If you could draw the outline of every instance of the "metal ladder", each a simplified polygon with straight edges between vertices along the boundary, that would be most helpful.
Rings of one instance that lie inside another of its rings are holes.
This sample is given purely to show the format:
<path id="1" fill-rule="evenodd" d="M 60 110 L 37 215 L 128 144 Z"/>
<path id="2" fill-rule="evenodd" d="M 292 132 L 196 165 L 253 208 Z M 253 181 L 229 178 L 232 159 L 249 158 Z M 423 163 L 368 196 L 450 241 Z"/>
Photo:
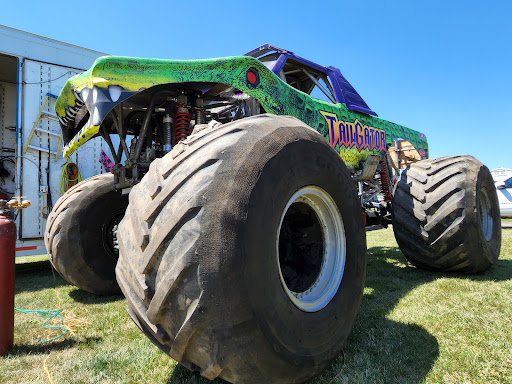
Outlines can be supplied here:
<path id="1" fill-rule="evenodd" d="M 62 133 L 58 134 L 45 129 L 39 128 L 37 126 L 42 117 L 46 118 L 50 120 L 58 121 L 57 116 L 44 111 L 45 106 L 49 102 L 50 98 L 57 99 L 57 96 L 50 93 L 47 93 L 33 127 L 30 134 L 26 145 L 23 151 L 24 154 L 30 148 L 35 150 L 49 153 L 55 155 L 55 161 L 57 161 L 60 148 L 62 141 Z M 59 138 L 57 149 L 56 151 L 51 151 L 49 147 L 48 149 L 32 145 L 30 143 L 34 134 L 36 131 L 39 132 L 54 136 Z"/>

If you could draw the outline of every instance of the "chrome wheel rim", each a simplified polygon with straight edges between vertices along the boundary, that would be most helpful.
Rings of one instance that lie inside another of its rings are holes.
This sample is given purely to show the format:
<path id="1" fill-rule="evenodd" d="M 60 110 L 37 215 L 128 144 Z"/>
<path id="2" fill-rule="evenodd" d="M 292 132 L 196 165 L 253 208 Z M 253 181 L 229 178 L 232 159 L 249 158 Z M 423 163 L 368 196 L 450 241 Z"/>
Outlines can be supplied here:
<path id="1" fill-rule="evenodd" d="M 487 193 L 486 189 L 482 188 L 480 191 L 479 201 L 480 213 L 480 218 L 484 237 L 487 241 L 491 240 L 493 232 L 493 226 L 492 207 L 491 202 Z"/>
<path id="2" fill-rule="evenodd" d="M 306 312 L 315 312 L 325 308 L 337 293 L 343 277 L 346 257 L 346 239 L 342 217 L 336 204 L 330 195 L 323 189 L 317 186 L 308 186 L 300 189 L 289 199 L 282 213 L 278 230 L 276 243 L 277 257 L 277 262 L 281 284 L 288 297 L 296 307 Z M 314 272 L 310 269 L 304 272 L 300 272 L 303 267 L 301 260 L 305 260 L 312 263 Z M 300 223 L 309 220 L 313 225 L 305 226 Z M 319 240 L 307 241 L 308 237 Z"/>

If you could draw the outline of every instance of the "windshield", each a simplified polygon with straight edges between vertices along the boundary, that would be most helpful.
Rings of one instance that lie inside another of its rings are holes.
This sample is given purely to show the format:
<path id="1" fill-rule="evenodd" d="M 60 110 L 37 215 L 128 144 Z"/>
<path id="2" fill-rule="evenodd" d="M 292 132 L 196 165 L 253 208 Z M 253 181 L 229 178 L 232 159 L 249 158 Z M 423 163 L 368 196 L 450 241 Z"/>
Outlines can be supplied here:
<path id="1" fill-rule="evenodd" d="M 272 70 L 274 66 L 274 65 L 281 55 L 280 53 L 272 53 L 267 55 L 266 55 L 259 58 L 257 59 L 260 61 L 270 70 Z"/>

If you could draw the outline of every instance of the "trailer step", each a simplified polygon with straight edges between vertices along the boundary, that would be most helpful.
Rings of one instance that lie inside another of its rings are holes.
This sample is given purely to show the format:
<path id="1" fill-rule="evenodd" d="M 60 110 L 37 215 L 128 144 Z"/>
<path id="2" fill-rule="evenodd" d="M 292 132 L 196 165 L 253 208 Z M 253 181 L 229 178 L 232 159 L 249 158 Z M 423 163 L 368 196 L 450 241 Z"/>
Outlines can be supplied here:
<path id="1" fill-rule="evenodd" d="M 35 128 L 36 131 L 39 132 L 47 134 L 58 137 L 60 137 L 60 134 L 52 132 L 51 131 L 39 128 Z"/>
<path id="2" fill-rule="evenodd" d="M 27 148 L 29 148 L 43 152 L 46 152 L 55 155 L 57 155 L 57 153 L 56 151 L 52 151 L 48 149 L 35 146 L 31 145 L 27 145 L 26 149 Z"/>
<path id="3" fill-rule="evenodd" d="M 58 121 L 59 121 L 57 116 L 47 112 L 43 112 L 42 111 L 41 116 L 44 116 L 51 120 Z"/>

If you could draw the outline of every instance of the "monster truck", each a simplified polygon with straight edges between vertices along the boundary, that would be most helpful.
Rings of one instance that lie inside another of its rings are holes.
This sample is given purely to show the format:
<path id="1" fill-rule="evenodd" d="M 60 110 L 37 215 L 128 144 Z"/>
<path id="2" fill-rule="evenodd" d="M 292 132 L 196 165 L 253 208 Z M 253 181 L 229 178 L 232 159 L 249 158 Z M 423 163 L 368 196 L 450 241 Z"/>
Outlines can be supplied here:
<path id="1" fill-rule="evenodd" d="M 66 159 L 84 142 L 99 135 L 108 143 L 115 165 L 112 174 L 103 174 L 82 182 L 63 195 L 48 218 L 45 239 L 50 261 L 64 277 L 84 290 L 104 295 L 122 289 L 130 316 L 150 340 L 178 362 L 210 379 L 218 377 L 234 383 L 301 383 L 318 374 L 338 355 L 352 327 L 362 298 L 366 260 L 366 231 L 392 225 L 400 248 L 413 266 L 435 270 L 471 273 L 484 271 L 497 261 L 501 242 L 498 203 L 490 171 L 472 156 L 454 156 L 428 160 L 427 138 L 419 132 L 378 118 L 337 68 L 317 65 L 286 50 L 265 44 L 243 56 L 206 60 L 183 61 L 112 57 L 99 58 L 90 70 L 68 80 L 55 106 L 62 129 Z M 115 149 L 110 135 L 119 135 L 120 145 Z"/>

